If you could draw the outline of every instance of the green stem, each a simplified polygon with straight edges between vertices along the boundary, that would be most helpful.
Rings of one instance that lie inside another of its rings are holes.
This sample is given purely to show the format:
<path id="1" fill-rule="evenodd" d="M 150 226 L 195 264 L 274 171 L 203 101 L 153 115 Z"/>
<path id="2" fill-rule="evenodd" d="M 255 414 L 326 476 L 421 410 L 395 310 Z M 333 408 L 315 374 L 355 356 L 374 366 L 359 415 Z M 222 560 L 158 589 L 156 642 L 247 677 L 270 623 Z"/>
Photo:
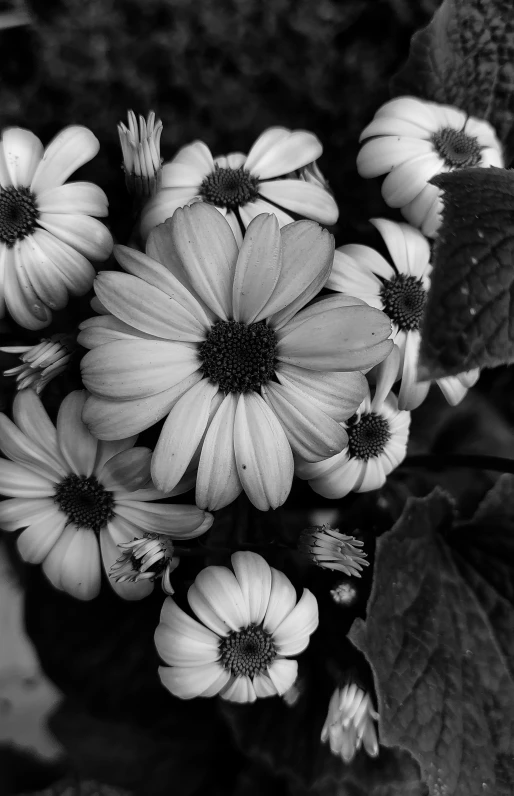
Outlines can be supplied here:
<path id="1" fill-rule="evenodd" d="M 430 470 L 440 470 L 454 468 L 469 468 L 514 474 L 514 459 L 510 459 L 494 456 L 478 454 L 429 454 L 425 455 L 416 455 L 407 457 L 401 465 L 402 468 L 418 468 L 423 467 Z"/>

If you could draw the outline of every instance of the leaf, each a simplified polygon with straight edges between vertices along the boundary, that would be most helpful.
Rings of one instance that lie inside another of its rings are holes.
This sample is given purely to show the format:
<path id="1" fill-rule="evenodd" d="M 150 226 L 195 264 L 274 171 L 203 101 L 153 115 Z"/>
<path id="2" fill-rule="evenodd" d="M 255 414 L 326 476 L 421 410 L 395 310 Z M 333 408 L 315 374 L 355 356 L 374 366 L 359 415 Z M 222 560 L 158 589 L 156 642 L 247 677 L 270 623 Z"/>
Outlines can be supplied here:
<path id="1" fill-rule="evenodd" d="M 498 531 L 496 543 L 487 560 L 479 550 L 469 554 L 469 542 L 483 541 L 483 516 L 479 509 L 477 522 L 453 524 L 453 505 L 446 494 L 437 489 L 425 499 L 410 499 L 397 525 L 377 541 L 375 576 L 366 622 L 356 619 L 349 638 L 366 656 L 374 672 L 380 718 L 380 744 L 407 749 L 419 763 L 431 796 L 510 796 L 514 790 L 514 684 L 508 665 L 514 651 L 514 610 L 512 606 L 512 530 L 507 539 Z M 455 554 L 440 534 L 460 539 L 461 551 Z M 503 554 L 510 557 L 510 566 L 496 567 Z M 501 604 L 503 613 L 498 617 L 497 608 Z M 507 541 L 506 552 L 499 544 Z"/>
<path id="2" fill-rule="evenodd" d="M 484 169 L 476 168 L 439 175 L 431 181 L 443 190 L 444 208 L 442 224 L 434 249 L 432 280 L 423 322 L 420 358 L 420 376 L 425 379 L 455 374 L 478 367 L 494 367 L 514 361 L 514 317 L 511 310 L 514 291 L 514 172 L 495 168 Z"/>
<path id="3" fill-rule="evenodd" d="M 500 140 L 512 151 L 514 142 L 513 126 L 514 118 L 514 19 L 511 0 L 445 0 L 428 26 L 413 35 L 408 61 L 392 80 L 391 91 L 393 96 L 408 94 L 439 103 L 457 106 L 474 117 L 487 119 L 495 129 Z"/>

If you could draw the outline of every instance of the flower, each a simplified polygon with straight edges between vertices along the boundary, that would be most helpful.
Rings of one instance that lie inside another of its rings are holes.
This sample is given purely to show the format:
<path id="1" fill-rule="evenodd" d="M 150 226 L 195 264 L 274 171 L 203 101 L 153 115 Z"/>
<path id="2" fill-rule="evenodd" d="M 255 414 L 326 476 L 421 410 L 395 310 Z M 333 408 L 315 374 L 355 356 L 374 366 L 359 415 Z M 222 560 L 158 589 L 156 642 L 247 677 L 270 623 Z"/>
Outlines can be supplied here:
<path id="1" fill-rule="evenodd" d="M 361 577 L 360 573 L 364 566 L 370 566 L 366 560 L 367 554 L 361 550 L 364 543 L 349 535 L 343 534 L 327 525 L 325 526 L 305 529 L 302 533 L 298 545 L 298 549 L 309 556 L 313 562 L 326 569 L 341 571 L 349 576 Z"/>
<path id="2" fill-rule="evenodd" d="M 503 166 L 502 148 L 494 130 L 488 122 L 469 116 L 459 108 L 423 101 L 413 97 L 401 97 L 389 101 L 378 110 L 373 120 L 362 132 L 360 141 L 366 140 L 357 157 L 357 168 L 361 177 L 370 178 L 388 174 L 382 185 L 382 194 L 388 206 L 399 208 L 407 220 L 429 237 L 435 237 L 441 220 L 440 215 L 442 209 L 441 190 L 428 182 L 438 174 L 462 168 L 475 167 Z"/>
<path id="3" fill-rule="evenodd" d="M 283 573 L 269 566 L 259 554 L 245 551 L 231 555 L 233 571 L 224 566 L 209 566 L 201 571 L 188 592 L 188 603 L 200 622 L 190 617 L 170 598 L 165 599 L 155 637 L 156 648 L 167 665 L 158 669 L 162 683 L 172 694 L 183 699 L 220 694 L 224 699 L 237 702 L 252 702 L 259 698 L 285 694 L 297 679 L 298 663 L 288 657 L 304 651 L 318 624 L 317 598 L 306 588 L 297 604 L 295 588 Z"/>
<path id="4" fill-rule="evenodd" d="M 158 576 L 162 577 L 162 589 L 168 594 L 173 594 L 174 590 L 171 585 L 170 575 L 179 564 L 179 558 L 174 556 L 174 545 L 170 538 L 161 534 L 146 532 L 142 538 L 136 538 L 128 542 L 118 544 L 122 554 L 111 567 L 110 576 L 119 583 L 126 582 L 136 582 L 148 579 L 154 580 Z"/>
<path id="5" fill-rule="evenodd" d="M 289 224 L 293 219 L 290 212 L 330 225 L 337 221 L 338 209 L 333 197 L 323 186 L 319 170 L 309 171 L 303 179 L 290 178 L 289 174 L 313 163 L 322 153 L 322 145 L 318 138 L 310 132 L 299 130 L 293 131 L 280 127 L 272 127 L 265 131 L 255 142 L 248 155 L 237 152 L 215 159 L 204 142 L 196 141 L 182 148 L 171 162 L 163 166 L 161 189 L 153 200 L 146 205 L 142 214 L 141 233 L 145 239 L 154 227 L 172 216 L 176 209 L 196 200 L 206 202 L 216 207 L 226 217 L 238 242 L 242 240 L 241 227 L 246 228 L 255 217 L 263 213 L 271 213 L 277 216 L 280 226 Z"/>
<path id="6" fill-rule="evenodd" d="M 308 480 L 311 487 L 316 493 L 328 498 L 341 498 L 351 491 L 362 492 L 378 489 L 384 485 L 387 476 L 403 461 L 406 454 L 410 422 L 410 413 L 398 410 L 396 397 L 391 393 L 378 407 L 368 394 L 364 400 L 356 415 L 343 424 L 348 434 L 348 445 L 339 453 L 323 461 L 312 463 L 297 461 L 296 471 L 300 478 Z"/>
<path id="7" fill-rule="evenodd" d="M 370 696 L 353 683 L 341 689 L 336 688 L 329 703 L 328 715 L 322 730 L 321 739 L 323 743 L 329 742 L 331 751 L 335 755 L 341 757 L 343 762 L 350 763 L 359 749 L 363 746 L 368 755 L 376 757 L 379 751 L 377 736 L 374 721 L 378 720 L 379 716 L 373 708 Z"/>
<path id="8" fill-rule="evenodd" d="M 339 581 L 330 591 L 333 602 L 339 605 L 350 606 L 357 600 L 357 591 L 353 585 L 346 581 Z"/>
<path id="9" fill-rule="evenodd" d="M 118 125 L 118 130 L 122 151 L 126 185 L 129 192 L 137 197 L 149 197 L 155 194 L 157 190 L 162 161 L 160 155 L 160 142 L 163 126 L 162 121 L 155 119 L 155 112 L 150 112 L 146 121 L 143 116 L 139 115 L 139 127 L 134 111 L 128 111 L 128 127 L 121 121 Z"/>
<path id="10" fill-rule="evenodd" d="M 355 413 L 367 389 L 364 375 L 356 372 L 382 360 L 391 349 L 389 318 L 356 299 L 333 295 L 304 308 L 326 282 L 333 259 L 333 237 L 312 221 L 298 221 L 280 230 L 275 215 L 259 215 L 250 225 L 240 251 L 227 220 L 210 205 L 198 203 L 176 211 L 172 219 L 151 232 L 146 254 L 120 246 L 114 253 L 127 274 L 102 272 L 95 283 L 96 294 L 109 314 L 83 322 L 79 342 L 90 350 L 81 362 L 84 382 L 91 394 L 83 417 L 93 434 L 102 439 L 115 439 L 135 433 L 167 416 L 152 459 L 152 477 L 157 488 L 167 492 L 176 485 L 188 466 L 198 465 L 196 500 L 199 507 L 217 509 L 230 503 L 243 489 L 258 509 L 275 508 L 285 502 L 293 479 L 293 451 L 309 462 L 323 459 L 344 447 L 347 434 L 339 422 Z"/>
<path id="11" fill-rule="evenodd" d="M 34 388 L 39 395 L 51 380 L 65 371 L 75 349 L 74 338 L 70 335 L 57 334 L 49 338 L 43 338 L 38 344 L 30 346 L 8 346 L 0 347 L 0 351 L 12 354 L 19 354 L 22 364 L 4 371 L 3 376 L 16 376 L 16 390 Z"/>
<path id="12" fill-rule="evenodd" d="M 42 564 L 43 571 L 55 587 L 83 600 L 91 599 L 99 593 L 101 578 L 101 558 L 107 573 L 119 554 L 118 545 L 151 531 L 177 539 L 197 537 L 209 529 L 213 520 L 212 516 L 192 506 L 160 504 L 151 502 L 169 496 L 146 486 L 149 480 L 150 449 L 134 447 L 136 436 L 110 443 L 98 442 L 88 431 L 80 419 L 87 393 L 79 390 L 68 394 L 59 408 L 56 429 L 52 424 L 40 400 L 33 390 L 23 390 L 16 395 L 13 407 L 14 422 L 0 412 L 0 449 L 11 461 L 0 459 L 0 493 L 11 498 L 0 503 L 0 527 L 8 531 L 26 528 L 17 539 L 18 550 L 25 561 Z M 141 599 L 154 588 L 150 578 L 134 583 L 109 581 L 117 593 L 127 599 Z M 192 484 L 186 479 L 173 495 L 187 490 Z"/>
<path id="13" fill-rule="evenodd" d="M 419 231 L 408 225 L 383 219 L 372 219 L 371 223 L 375 226 L 383 238 L 392 260 L 392 265 L 381 255 L 370 247 L 357 244 L 346 245 L 336 250 L 332 272 L 326 284 L 330 289 L 363 299 L 369 305 L 383 310 L 390 318 L 393 324 L 392 338 L 399 349 L 401 357 L 398 374 L 402 378 L 398 404 L 401 410 L 413 410 L 423 402 L 430 388 L 430 381 L 418 382 L 417 377 L 419 351 L 421 339 L 420 326 L 424 313 L 432 268 L 430 261 L 430 248 L 427 241 Z M 479 369 L 457 375 L 435 380 L 450 404 L 457 405 L 479 376 Z"/>
<path id="14" fill-rule="evenodd" d="M 91 289 L 95 272 L 89 260 L 106 260 L 112 249 L 112 238 L 107 228 L 93 216 L 107 216 L 107 198 L 100 188 L 89 182 L 64 183 L 73 172 L 95 156 L 100 145 L 93 133 L 84 127 L 73 126 L 63 129 L 43 152 L 42 142 L 30 131 L 19 128 L 5 129 L 0 145 L 0 275 L 0 317 L 4 317 L 5 307 L 18 324 L 32 330 L 43 328 L 51 322 L 53 310 L 63 309 L 68 302 L 68 295 L 79 296 Z"/>

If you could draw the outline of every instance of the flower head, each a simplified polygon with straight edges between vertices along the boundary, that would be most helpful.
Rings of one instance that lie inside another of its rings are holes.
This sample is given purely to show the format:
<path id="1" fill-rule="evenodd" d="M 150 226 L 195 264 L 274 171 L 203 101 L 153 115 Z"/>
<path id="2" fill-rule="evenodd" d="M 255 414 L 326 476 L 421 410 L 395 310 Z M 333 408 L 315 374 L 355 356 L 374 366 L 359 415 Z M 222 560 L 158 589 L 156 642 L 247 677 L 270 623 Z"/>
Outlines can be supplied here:
<path id="1" fill-rule="evenodd" d="M 179 539 L 196 537 L 208 530 L 213 520 L 212 516 L 192 506 L 162 504 L 152 502 L 168 496 L 148 486 L 151 450 L 134 447 L 136 436 L 111 443 L 98 442 L 88 431 L 80 419 L 87 393 L 76 390 L 66 397 L 60 406 L 55 429 L 34 390 L 23 390 L 16 395 L 13 407 L 14 422 L 0 413 L 0 448 L 8 459 L 0 459 L 0 493 L 11 498 L 0 503 L 0 526 L 8 531 L 26 528 L 17 539 L 18 548 L 25 561 L 42 564 L 43 570 L 53 585 L 80 599 L 91 599 L 99 593 L 101 578 L 101 558 L 107 573 L 119 555 L 118 545 L 153 532 Z M 126 599 L 140 599 L 154 588 L 150 578 L 133 583 L 110 581 L 116 592 Z M 191 484 L 186 480 L 173 494 L 187 490 Z"/>
<path id="2" fill-rule="evenodd" d="M 152 477 L 159 490 L 170 491 L 189 466 L 199 465 L 195 499 L 200 507 L 217 509 L 231 502 L 243 489 L 260 510 L 281 506 L 289 493 L 293 476 L 293 451 L 307 461 L 318 461 L 342 449 L 348 436 L 339 422 L 354 414 L 367 389 L 365 378 L 359 371 L 381 361 L 391 350 L 389 318 L 356 299 L 333 295 L 304 308 L 325 283 L 333 261 L 333 240 L 330 234 L 311 221 L 298 221 L 280 230 L 275 216 L 260 215 L 250 224 L 240 251 L 228 223 L 215 209 L 201 202 L 177 211 L 173 218 L 151 232 L 146 254 L 117 246 L 116 257 L 128 274 L 102 272 L 95 284 L 97 295 L 108 314 L 83 322 L 79 342 L 92 349 L 82 360 L 83 380 L 91 394 L 83 419 L 100 439 L 115 439 L 135 433 L 166 417 L 152 460 Z"/>
<path id="3" fill-rule="evenodd" d="M 8 346 L 0 347 L 0 351 L 13 354 L 18 354 L 22 364 L 4 371 L 4 376 L 16 376 L 16 389 L 21 390 L 29 388 L 34 389 L 39 395 L 51 380 L 60 374 L 66 369 L 76 347 L 74 339 L 71 335 L 57 334 L 49 338 L 43 338 L 38 344 L 30 346 Z"/>
<path id="4" fill-rule="evenodd" d="M 488 122 L 469 116 L 463 111 L 454 107 L 428 102 L 412 97 L 400 97 L 392 100 L 383 105 L 361 135 L 360 140 L 364 142 L 357 159 L 357 167 L 360 175 L 369 178 L 387 174 L 382 186 L 382 195 L 389 206 L 399 208 L 406 219 L 429 237 L 434 237 L 440 224 L 442 205 L 440 189 L 428 182 L 438 174 L 462 168 L 475 167 L 503 166 L 502 149 L 494 130 Z"/>
<path id="5" fill-rule="evenodd" d="M 136 582 L 148 579 L 153 580 L 161 576 L 162 587 L 166 594 L 173 594 L 174 590 L 171 585 L 170 575 L 179 564 L 179 559 L 174 556 L 174 548 L 173 541 L 167 536 L 147 531 L 142 538 L 137 538 L 117 545 L 123 553 L 111 567 L 110 576 L 119 583 L 128 582 Z"/>
<path id="6" fill-rule="evenodd" d="M 335 252 L 334 267 L 326 285 L 330 289 L 363 299 L 369 305 L 383 310 L 391 319 L 393 326 L 392 338 L 400 352 L 398 375 L 402 379 L 398 403 L 401 410 L 413 410 L 422 403 L 429 391 L 430 381 L 418 382 L 418 362 L 421 337 L 420 328 L 425 308 L 430 282 L 431 265 L 429 244 L 422 234 L 411 226 L 383 219 L 372 219 L 371 223 L 375 226 L 383 238 L 389 252 L 392 264 L 371 247 L 351 244 L 341 247 Z M 460 375 L 435 380 L 452 406 L 457 404 L 480 376 L 477 369 Z"/>
<path id="7" fill-rule="evenodd" d="M 322 730 L 321 739 L 323 743 L 329 742 L 331 751 L 335 755 L 340 757 L 344 763 L 350 763 L 362 745 L 369 756 L 376 757 L 379 751 L 377 736 L 374 722 L 380 717 L 373 708 L 370 696 L 353 683 L 341 689 L 336 688 L 330 701 L 327 718 Z"/>
<path id="8" fill-rule="evenodd" d="M 51 322 L 52 312 L 66 306 L 69 295 L 78 296 L 87 292 L 93 283 L 95 272 L 90 260 L 106 260 L 112 249 L 112 238 L 107 228 L 93 216 L 107 216 L 107 198 L 100 188 L 89 182 L 64 183 L 75 170 L 95 157 L 100 143 L 88 129 L 77 125 L 62 130 L 44 151 L 40 140 L 30 130 L 11 128 L 4 131 L 0 146 L 0 317 L 4 317 L 5 307 L 19 325 L 32 330 L 43 328 Z"/>
<path id="9" fill-rule="evenodd" d="M 158 669 L 162 682 L 171 693 L 183 699 L 220 694 L 225 699 L 238 702 L 252 702 L 259 698 L 286 694 L 297 678 L 298 664 L 288 656 L 300 654 L 308 645 L 310 636 L 318 626 L 317 600 L 306 588 L 297 604 L 295 588 L 283 573 L 269 566 L 260 555 L 250 552 L 236 552 L 231 557 L 233 570 L 220 566 L 210 566 L 201 571 L 188 592 L 188 604 L 200 621 L 191 618 L 170 598 L 166 599 L 161 614 L 161 621 L 155 633 L 156 648 L 167 665 Z"/>
<path id="10" fill-rule="evenodd" d="M 348 606 L 352 605 L 357 600 L 357 591 L 353 585 L 346 581 L 340 581 L 330 590 L 330 594 L 334 602 L 339 605 Z"/>
<path id="11" fill-rule="evenodd" d="M 322 568 L 341 571 L 349 576 L 361 577 L 360 573 L 364 566 L 370 566 L 366 559 L 367 555 L 362 549 L 364 543 L 351 535 L 341 534 L 337 529 L 333 529 L 329 526 L 318 527 L 305 529 L 301 534 L 298 546 L 299 550 L 307 554 L 311 560 Z"/>
<path id="12" fill-rule="evenodd" d="M 162 187 L 155 199 L 145 207 L 142 218 L 142 234 L 145 239 L 154 227 L 172 216 L 176 209 L 196 200 L 212 204 L 225 216 L 239 242 L 241 241 L 241 227 L 246 228 L 255 217 L 263 213 L 272 213 L 277 216 L 280 226 L 290 223 L 293 219 L 290 212 L 327 224 L 336 223 L 338 216 L 337 204 L 321 182 L 319 169 L 312 169 L 301 179 L 291 177 L 291 172 L 298 171 L 311 164 L 322 154 L 322 145 L 316 136 L 306 131 L 293 131 L 280 127 L 273 127 L 265 131 L 255 142 L 248 155 L 236 153 L 214 158 L 204 142 L 196 141 L 182 148 L 171 162 L 164 165 L 162 173 Z"/>
<path id="13" fill-rule="evenodd" d="M 129 192 L 137 197 L 149 197 L 154 195 L 157 190 L 162 161 L 160 155 L 160 142 L 163 126 L 162 121 L 156 120 L 154 111 L 149 113 L 147 121 L 143 116 L 139 115 L 139 124 L 133 111 L 128 111 L 128 128 L 122 121 L 118 125 L 118 131 L 122 150 L 126 184 Z"/>

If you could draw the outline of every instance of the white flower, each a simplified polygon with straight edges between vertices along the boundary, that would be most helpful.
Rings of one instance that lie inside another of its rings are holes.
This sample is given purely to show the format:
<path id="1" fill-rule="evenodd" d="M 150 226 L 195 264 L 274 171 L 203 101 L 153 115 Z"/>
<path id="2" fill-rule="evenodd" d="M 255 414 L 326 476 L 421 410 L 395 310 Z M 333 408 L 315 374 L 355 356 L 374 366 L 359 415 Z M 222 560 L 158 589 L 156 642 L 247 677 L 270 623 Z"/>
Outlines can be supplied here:
<path id="1" fill-rule="evenodd" d="M 363 299 L 369 305 L 383 310 L 390 318 L 393 324 L 392 337 L 401 354 L 398 376 L 402 378 L 398 404 L 401 410 L 413 410 L 422 403 L 429 391 L 430 381 L 418 382 L 418 361 L 421 338 L 420 329 L 430 283 L 430 245 L 420 232 L 407 224 L 401 224 L 384 219 L 372 219 L 371 223 L 377 228 L 384 240 L 392 260 L 392 264 L 371 247 L 355 244 L 340 247 L 335 253 L 333 270 L 325 286 L 330 289 Z M 459 375 L 435 380 L 450 404 L 457 405 L 479 376 L 480 370 L 476 369 Z"/>
<path id="2" fill-rule="evenodd" d="M 323 743 L 329 742 L 331 751 L 335 755 L 341 758 L 344 763 L 350 763 L 362 745 L 369 756 L 376 757 L 379 751 L 376 729 L 374 722 L 380 717 L 373 708 L 370 696 L 354 684 L 346 685 L 343 689 L 336 688 L 330 701 L 327 718 L 322 730 L 321 739 Z"/>
<path id="3" fill-rule="evenodd" d="M 377 407 L 368 394 L 355 416 L 343 424 L 348 434 L 348 443 L 341 452 L 323 461 L 312 463 L 297 461 L 296 471 L 300 478 L 305 479 L 316 493 L 328 498 L 341 498 L 351 491 L 364 492 L 381 488 L 385 482 L 387 476 L 402 462 L 406 454 L 410 422 L 410 412 L 398 411 L 396 397 L 392 393 Z"/>
<path id="4" fill-rule="evenodd" d="M 316 598 L 306 588 L 297 604 L 296 589 L 283 573 L 269 566 L 260 555 L 250 552 L 236 552 L 231 557 L 233 572 L 224 566 L 210 566 L 201 571 L 188 592 L 188 603 L 200 622 L 190 617 L 170 598 L 166 599 L 161 614 L 161 621 L 155 633 L 155 641 L 158 652 L 168 666 L 158 669 L 162 682 L 171 693 L 183 699 L 220 695 L 225 699 L 237 702 L 252 702 L 259 698 L 285 694 L 297 679 L 298 663 L 288 657 L 304 651 L 318 624 L 318 610 Z"/>
<path id="5" fill-rule="evenodd" d="M 88 129 L 76 125 L 63 129 L 44 151 L 41 141 L 30 131 L 19 128 L 5 129 L 0 145 L 0 318 L 4 315 L 5 307 L 19 325 L 32 330 L 43 328 L 51 322 L 53 312 L 66 306 L 69 295 L 81 296 L 91 288 L 96 273 L 89 260 L 106 260 L 112 249 L 112 238 L 107 228 L 93 216 L 106 216 L 108 203 L 104 191 L 88 181 L 64 184 L 73 172 L 97 155 L 100 143 Z"/>
<path id="6" fill-rule="evenodd" d="M 173 218 L 151 232 L 146 254 L 123 247 L 116 247 L 116 257 L 128 274 L 103 272 L 94 284 L 98 298 L 109 313 L 83 322 L 79 342 L 92 349 L 82 360 L 83 380 L 91 394 L 83 419 L 100 439 L 126 437 L 166 417 L 152 460 L 152 479 L 163 492 L 173 488 L 188 467 L 198 463 L 196 502 L 203 508 L 217 509 L 231 502 L 243 489 L 258 509 L 276 508 L 287 499 L 293 479 L 293 451 L 307 461 L 318 461 L 342 449 L 348 437 L 339 422 L 354 414 L 367 389 L 365 378 L 359 371 L 381 361 L 391 350 L 389 318 L 356 299 L 333 295 L 304 308 L 325 284 L 333 259 L 333 237 L 312 221 L 298 221 L 280 230 L 275 215 L 259 215 L 250 225 L 240 251 L 227 221 L 211 206 L 200 202 L 175 212 Z"/>
<path id="7" fill-rule="evenodd" d="M 17 541 L 19 551 L 26 562 L 42 564 L 43 570 L 54 586 L 80 599 L 91 599 L 99 593 L 101 580 L 101 558 L 107 573 L 119 555 L 118 545 L 150 532 L 157 532 L 178 539 L 197 537 L 209 529 L 213 520 L 212 516 L 192 506 L 160 504 L 151 502 L 168 496 L 152 488 L 147 488 L 151 450 L 134 447 L 136 436 L 110 443 L 98 442 L 88 431 L 80 419 L 87 393 L 79 390 L 68 395 L 60 406 L 55 429 L 34 390 L 23 390 L 16 395 L 13 408 L 14 423 L 5 414 L 0 414 L 0 448 L 8 459 L 0 459 L 0 493 L 11 498 L 0 503 L 0 526 L 9 532 L 25 527 Z M 118 594 L 127 599 L 141 599 L 153 589 L 153 583 L 147 579 L 136 583 L 110 582 Z M 192 486 L 189 478 L 174 495 Z"/>
<path id="8" fill-rule="evenodd" d="M 128 111 L 128 128 L 122 121 L 118 125 L 118 130 L 123 157 L 123 166 L 125 173 L 125 179 L 128 191 L 138 197 L 148 197 L 153 195 L 157 192 L 159 175 L 161 170 L 160 142 L 163 126 L 162 121 L 156 119 L 153 110 L 148 116 L 147 120 L 139 115 L 139 127 L 134 111 Z"/>
<path id="9" fill-rule="evenodd" d="M 327 526 L 304 529 L 301 535 L 298 546 L 299 550 L 307 554 L 312 561 L 323 568 L 340 571 L 349 576 L 361 577 L 360 573 L 364 566 L 370 566 L 366 560 L 367 554 L 361 549 L 365 543 L 350 535 L 342 534 L 337 530 Z"/>
<path id="10" fill-rule="evenodd" d="M 22 364 L 4 371 L 3 376 L 16 376 L 16 389 L 21 390 L 29 388 L 35 389 L 36 393 L 40 394 L 49 382 L 65 370 L 75 349 L 74 338 L 70 335 L 57 334 L 49 338 L 43 338 L 38 344 L 30 346 L 8 346 L 0 347 L 0 351 L 12 354 L 19 354 Z"/>
<path id="11" fill-rule="evenodd" d="M 401 97 L 389 101 L 378 110 L 373 120 L 362 132 L 360 141 L 366 140 L 357 157 L 357 167 L 361 177 L 370 178 L 388 174 L 382 185 L 382 194 L 388 206 L 399 208 L 406 219 L 429 237 L 434 237 L 440 224 L 442 207 L 441 190 L 428 183 L 435 175 L 461 168 L 476 167 L 503 166 L 502 148 L 494 130 L 488 122 L 469 116 L 463 111 L 454 107 L 428 102 L 412 97 Z"/>
<path id="12" fill-rule="evenodd" d="M 171 575 L 179 563 L 179 559 L 174 554 L 174 547 L 173 542 L 168 536 L 146 531 L 142 538 L 136 538 L 128 542 L 118 544 L 122 554 L 111 567 L 110 576 L 119 583 L 128 582 L 136 582 L 148 579 L 154 580 L 158 577 L 162 577 L 162 587 L 166 594 L 173 594 L 174 590 L 171 585 Z"/>
<path id="13" fill-rule="evenodd" d="M 337 222 L 338 210 L 333 197 L 322 184 L 319 170 L 308 171 L 302 179 L 290 179 L 289 174 L 313 163 L 322 153 L 322 145 L 314 134 L 303 130 L 293 131 L 280 127 L 273 127 L 265 131 L 255 142 L 248 155 L 236 153 L 214 158 L 205 143 L 196 141 L 182 148 L 171 162 L 163 166 L 161 188 L 156 197 L 146 205 L 142 214 L 141 231 L 145 239 L 154 227 L 172 216 L 176 209 L 196 200 L 213 204 L 226 217 L 238 242 L 242 239 L 241 227 L 246 228 L 257 215 L 270 212 L 277 216 L 280 226 L 289 224 L 292 220 L 291 212 L 328 225 Z"/>

